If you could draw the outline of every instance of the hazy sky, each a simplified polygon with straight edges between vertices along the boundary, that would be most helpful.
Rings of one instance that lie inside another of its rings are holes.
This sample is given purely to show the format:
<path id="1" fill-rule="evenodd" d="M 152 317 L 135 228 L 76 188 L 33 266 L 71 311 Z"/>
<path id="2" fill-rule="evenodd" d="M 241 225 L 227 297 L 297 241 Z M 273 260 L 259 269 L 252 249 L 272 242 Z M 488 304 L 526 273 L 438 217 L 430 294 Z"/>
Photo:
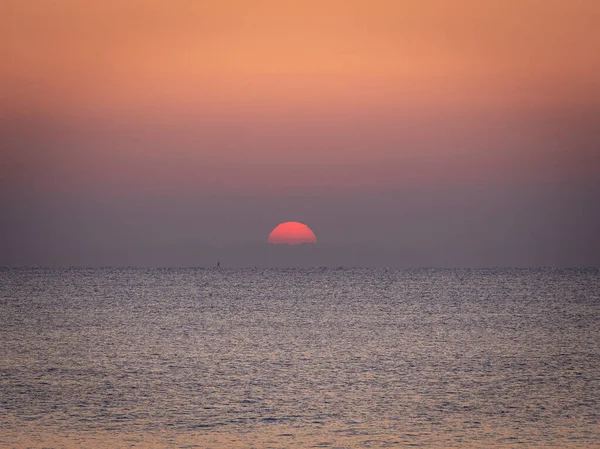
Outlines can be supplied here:
<path id="1" fill-rule="evenodd" d="M 214 265 L 218 259 L 225 266 L 286 265 L 438 266 L 600 266 L 600 2 L 593 0 L 326 0 L 311 1 L 211 0 L 202 1 L 112 0 L 4 0 L 0 2 L 0 265 Z M 318 244 L 307 248 L 276 248 L 266 244 L 269 231 L 282 221 L 303 221 L 317 234 Z"/>

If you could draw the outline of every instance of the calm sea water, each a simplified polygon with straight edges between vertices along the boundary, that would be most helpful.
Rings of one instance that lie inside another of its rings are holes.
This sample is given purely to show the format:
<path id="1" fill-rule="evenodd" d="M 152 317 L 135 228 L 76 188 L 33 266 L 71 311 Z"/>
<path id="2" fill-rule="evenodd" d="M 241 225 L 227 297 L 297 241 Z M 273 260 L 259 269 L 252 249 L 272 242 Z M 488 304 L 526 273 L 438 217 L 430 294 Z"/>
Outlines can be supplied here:
<path id="1" fill-rule="evenodd" d="M 600 447 L 600 270 L 445 270 L 323 269 L 297 270 L 161 269 L 5 269 L 0 272 L 0 447 L 348 447 Z"/>

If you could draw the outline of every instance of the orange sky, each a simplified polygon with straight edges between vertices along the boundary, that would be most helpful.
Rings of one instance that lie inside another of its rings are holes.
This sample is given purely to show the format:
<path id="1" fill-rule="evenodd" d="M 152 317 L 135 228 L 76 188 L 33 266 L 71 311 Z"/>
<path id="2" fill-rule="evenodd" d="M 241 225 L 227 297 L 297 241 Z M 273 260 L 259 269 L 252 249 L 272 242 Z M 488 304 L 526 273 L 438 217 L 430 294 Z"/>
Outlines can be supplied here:
<path id="1" fill-rule="evenodd" d="M 593 175 L 599 169 L 593 120 L 600 107 L 600 2 L 593 0 L 405 0 L 321 0 L 317 1 L 233 0 L 187 1 L 3 0 L 0 5 L 0 117 L 3 121 L 1 182 L 8 185 L 71 190 L 90 184 L 94 189 L 122 189 L 132 185 L 148 190 L 177 189 L 183 191 L 309 189 L 374 187 L 382 189 L 450 183 L 510 182 L 517 178 L 533 182 Z"/>
<path id="2" fill-rule="evenodd" d="M 227 248 L 229 259 L 254 266 L 257 255 L 232 246 L 231 240 L 261 243 L 274 224 L 289 220 L 307 223 L 319 237 L 319 246 L 338 240 L 341 249 L 351 240 L 367 255 L 374 241 L 381 248 L 363 263 L 420 266 L 575 265 L 598 264 L 600 213 L 597 202 L 600 174 L 600 0 L 0 0 L 0 264 L 199 264 L 220 259 Z M 347 264 L 349 258 L 327 253 L 331 264 Z M 224 246 L 213 252 L 197 249 L 216 242 Z"/>
<path id="3" fill-rule="evenodd" d="M 146 0 L 121 1 L 35 0 L 4 0 L 0 6 L 0 94 L 5 108 L 48 109 L 61 113 L 73 110 L 105 114 L 126 112 L 152 114 L 166 110 L 184 114 L 294 109 L 327 110 L 352 106 L 379 107 L 401 101 L 412 107 L 446 107 L 455 104 L 490 107 L 516 103 L 524 106 L 570 103 L 587 103 L 600 96 L 600 28 L 600 3 L 595 0 L 369 0 L 320 0 L 316 1 L 242 0 L 178 1 Z"/>

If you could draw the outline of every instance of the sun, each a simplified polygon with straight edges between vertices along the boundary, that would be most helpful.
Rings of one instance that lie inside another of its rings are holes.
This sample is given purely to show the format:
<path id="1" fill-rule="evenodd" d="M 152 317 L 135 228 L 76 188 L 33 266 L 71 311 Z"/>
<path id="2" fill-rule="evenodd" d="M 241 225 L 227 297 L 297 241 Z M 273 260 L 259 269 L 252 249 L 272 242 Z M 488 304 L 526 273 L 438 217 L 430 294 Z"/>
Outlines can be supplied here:
<path id="1" fill-rule="evenodd" d="M 275 244 L 283 244 L 294 245 L 306 243 L 316 243 L 316 237 L 313 231 L 305 224 L 298 222 L 286 222 L 278 225 L 272 230 L 268 237 L 268 242 Z"/>

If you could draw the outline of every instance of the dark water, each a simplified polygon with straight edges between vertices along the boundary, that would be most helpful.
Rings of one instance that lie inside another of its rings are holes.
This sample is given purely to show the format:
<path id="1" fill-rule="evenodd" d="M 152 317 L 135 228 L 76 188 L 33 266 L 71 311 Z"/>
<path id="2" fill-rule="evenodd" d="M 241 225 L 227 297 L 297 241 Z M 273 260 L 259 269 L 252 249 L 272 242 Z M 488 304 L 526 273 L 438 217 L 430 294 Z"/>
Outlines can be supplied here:
<path id="1" fill-rule="evenodd" d="M 600 270 L 586 270 L 334 270 L 123 269 L 23 270 L 0 270 L 0 447 L 149 447 L 154 446 L 221 447 L 399 447 L 406 445 L 434 447 L 600 447 Z"/>

